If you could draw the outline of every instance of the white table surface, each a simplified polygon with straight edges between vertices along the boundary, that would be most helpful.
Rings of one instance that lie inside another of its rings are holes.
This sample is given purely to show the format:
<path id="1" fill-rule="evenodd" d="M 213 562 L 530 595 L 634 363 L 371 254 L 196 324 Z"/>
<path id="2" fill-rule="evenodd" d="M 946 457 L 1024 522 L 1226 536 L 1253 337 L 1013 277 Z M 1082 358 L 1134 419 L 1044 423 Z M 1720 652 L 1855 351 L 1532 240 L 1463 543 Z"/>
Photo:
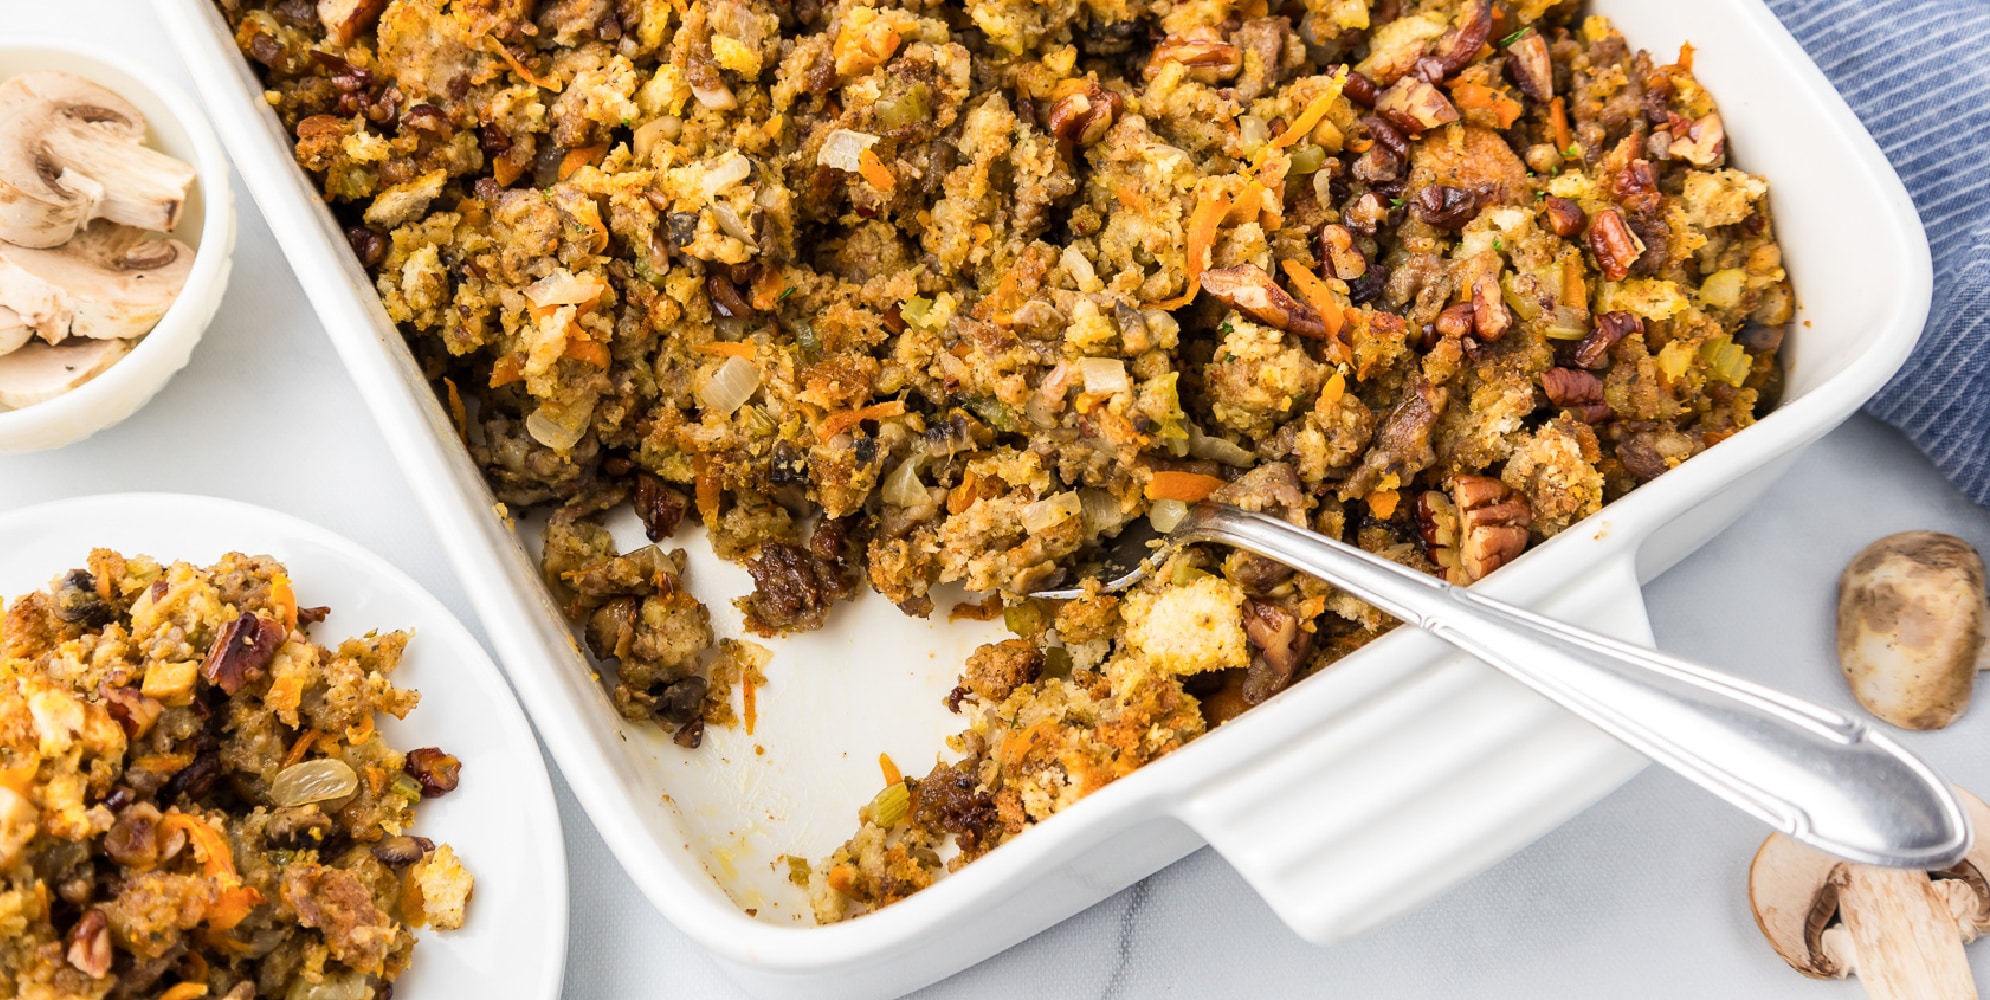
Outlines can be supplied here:
<path id="1" fill-rule="evenodd" d="M 1428 905 L 1360 939 L 1328 950 L 1308 947 L 1287 931 L 1218 856 L 1204 850 L 1088 911 L 920 995 L 936 997 L 1091 996 L 1615 997 L 1859 997 L 1857 985 L 1803 981 L 1770 952 L 1745 905 L 1745 866 L 1765 831 L 1672 775 L 1652 769 L 1548 837 Z M 255 206 L 237 184 L 240 234 L 231 293 L 187 370 L 133 420 L 59 452 L 0 458 L 0 509 L 94 493 L 151 490 L 214 494 L 263 504 L 325 525 L 394 560 L 477 630 L 475 617 Z M 1852 705 L 1830 655 L 1835 576 L 1858 547 L 1887 532 L 1917 528 L 1951 531 L 1990 551 L 1990 513 L 1961 497 L 1895 432 L 1862 416 L 1826 438 L 1742 522 L 1646 590 L 1660 646 L 1838 707 Z M 628 882 L 555 773 L 572 883 L 567 997 L 737 996 L 710 961 L 648 906 Z M 0 41 L 39 33 L 89 41 L 187 83 L 150 8 L 133 0 L 0 0 Z M 1946 731 L 1902 737 L 1953 780 L 1990 795 L 1990 708 L 1978 707 Z M 1978 977 L 1990 983 L 1990 943 L 1973 950 Z"/>

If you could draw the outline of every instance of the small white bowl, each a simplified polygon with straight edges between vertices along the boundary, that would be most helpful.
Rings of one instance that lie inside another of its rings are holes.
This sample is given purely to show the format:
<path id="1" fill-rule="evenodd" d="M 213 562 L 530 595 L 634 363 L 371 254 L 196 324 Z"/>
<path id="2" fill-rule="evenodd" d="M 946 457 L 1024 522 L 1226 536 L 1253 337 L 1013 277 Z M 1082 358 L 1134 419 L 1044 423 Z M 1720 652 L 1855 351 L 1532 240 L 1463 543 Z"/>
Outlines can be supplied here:
<path id="1" fill-rule="evenodd" d="M 29 39 L 0 43 L 0 80 L 36 70 L 61 70 L 111 88 L 137 106 L 147 118 L 147 145 L 192 164 L 198 175 L 173 236 L 196 249 L 195 262 L 183 290 L 156 326 L 124 357 L 90 381 L 61 396 L 22 409 L 0 409 L 0 454 L 44 450 L 65 446 L 125 420 L 148 402 L 187 361 L 221 302 L 229 276 L 236 231 L 228 161 L 198 105 L 174 85 L 109 53 L 94 52 L 59 40 Z"/>

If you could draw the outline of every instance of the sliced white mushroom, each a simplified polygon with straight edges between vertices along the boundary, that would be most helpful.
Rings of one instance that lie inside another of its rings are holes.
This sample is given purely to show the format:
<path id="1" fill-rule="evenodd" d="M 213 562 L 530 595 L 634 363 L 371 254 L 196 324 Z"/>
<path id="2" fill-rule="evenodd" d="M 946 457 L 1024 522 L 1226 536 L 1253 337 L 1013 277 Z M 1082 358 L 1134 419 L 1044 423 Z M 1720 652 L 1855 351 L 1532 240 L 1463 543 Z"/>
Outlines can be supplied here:
<path id="1" fill-rule="evenodd" d="M 0 407 L 21 408 L 49 400 L 81 385 L 105 370 L 131 350 L 131 342 L 119 340 L 78 340 L 58 346 L 35 342 L 0 357 Z"/>
<path id="2" fill-rule="evenodd" d="M 22 347 L 34 334 L 34 330 L 17 311 L 0 304 L 0 355 L 8 354 Z"/>
<path id="3" fill-rule="evenodd" d="M 0 83 L 0 240 L 26 247 L 55 247 L 70 239 L 93 219 L 102 218 L 145 229 L 164 231 L 176 225 L 195 172 L 187 163 L 144 146 L 145 120 L 137 108 L 115 92 L 83 78 L 56 70 L 26 73 Z"/>
<path id="4" fill-rule="evenodd" d="M 1749 898 L 1759 928 L 1776 952 L 1796 970 L 1814 979 L 1858 975 L 1873 1000 L 1973 1000 L 1976 996 L 1963 946 L 1990 929 L 1990 848 L 1982 837 L 1958 866 L 1938 872 L 1885 869 L 1841 861 L 1776 832 L 1762 844 L 1749 870 Z M 1990 808 L 1971 794 L 1957 790 L 1977 832 L 1990 829 Z"/>
<path id="5" fill-rule="evenodd" d="M 160 320 L 184 285 L 193 264 L 194 251 L 176 239 L 148 239 L 142 231 L 98 221 L 64 246 L 53 249 L 34 249 L 0 244 L 0 303 L 16 312 L 48 342 L 57 345 L 70 336 L 98 339 L 124 339 L 143 335 Z"/>

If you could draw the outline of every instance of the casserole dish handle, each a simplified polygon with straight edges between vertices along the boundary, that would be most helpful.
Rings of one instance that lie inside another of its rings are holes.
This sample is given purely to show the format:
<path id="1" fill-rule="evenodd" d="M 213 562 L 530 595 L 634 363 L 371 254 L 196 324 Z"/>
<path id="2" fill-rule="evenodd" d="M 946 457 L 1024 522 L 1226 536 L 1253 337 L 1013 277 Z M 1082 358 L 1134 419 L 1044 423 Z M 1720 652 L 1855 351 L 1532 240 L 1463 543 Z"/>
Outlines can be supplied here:
<path id="1" fill-rule="evenodd" d="M 1320 945 L 1351 936 L 1408 910 L 1516 851 L 1599 799 L 1641 769 L 1646 758 L 1483 663 L 1447 649 L 1406 682 L 1316 721 L 1299 738 L 1286 741 L 1179 798 L 1176 814 L 1212 845 L 1301 937 Z M 1631 552 L 1618 552 L 1575 586 L 1540 604 L 1541 612 L 1643 646 L 1653 643 Z"/>

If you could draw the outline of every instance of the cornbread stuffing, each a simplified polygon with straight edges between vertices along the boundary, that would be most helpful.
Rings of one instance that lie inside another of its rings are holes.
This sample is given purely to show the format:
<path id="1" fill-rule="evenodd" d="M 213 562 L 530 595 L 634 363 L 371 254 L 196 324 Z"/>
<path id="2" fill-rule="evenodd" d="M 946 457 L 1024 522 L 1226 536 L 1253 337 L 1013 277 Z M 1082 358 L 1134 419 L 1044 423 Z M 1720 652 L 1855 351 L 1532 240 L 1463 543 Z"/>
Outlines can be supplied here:
<path id="1" fill-rule="evenodd" d="M 1246 554 L 1191 548 L 1133 593 L 1053 603 L 1024 596 L 1054 586 L 1084 589 L 1089 557 L 1137 517 L 1168 525 L 1205 498 L 1268 512 L 1458 583 L 1469 583 L 1751 423 L 1779 393 L 1778 347 L 1794 308 L 1761 181 L 1730 166 L 1724 122 L 1685 48 L 1669 60 L 1633 49 L 1607 21 L 1557 0 L 1101 0 L 1049 5 L 1017 0 L 388 0 L 384 3 L 218 0 L 284 126 L 501 501 L 551 509 L 546 576 L 608 664 L 615 705 L 695 746 L 713 704 L 709 613 L 683 591 L 681 560 L 655 546 L 618 553 L 598 519 L 631 501 L 657 544 L 691 515 L 756 584 L 740 604 L 750 630 L 768 636 L 818 627 L 865 582 L 912 616 L 929 616 L 940 583 L 1003 594 L 1014 639 L 977 652 L 949 702 L 968 721 L 949 762 L 879 793 L 849 844 L 796 872 L 825 922 L 886 905 L 1369 641 L 1394 623 L 1331 586 Z M 743 676 L 733 649 L 722 685 Z"/>
<path id="2" fill-rule="evenodd" d="M 42 1000 L 148 997 L 384 999 L 410 962 L 416 926 L 461 927 L 474 882 L 450 848 L 407 833 L 419 802 L 455 789 L 460 764 L 437 748 L 394 751 L 373 728 L 376 711 L 403 718 L 419 698 L 387 680 L 410 637 L 399 631 L 319 646 L 306 633 L 329 609 L 300 606 L 283 567 L 266 557 L 231 554 L 206 568 L 97 549 L 86 565 L 9 604 L 0 627 L 0 995 Z"/>

